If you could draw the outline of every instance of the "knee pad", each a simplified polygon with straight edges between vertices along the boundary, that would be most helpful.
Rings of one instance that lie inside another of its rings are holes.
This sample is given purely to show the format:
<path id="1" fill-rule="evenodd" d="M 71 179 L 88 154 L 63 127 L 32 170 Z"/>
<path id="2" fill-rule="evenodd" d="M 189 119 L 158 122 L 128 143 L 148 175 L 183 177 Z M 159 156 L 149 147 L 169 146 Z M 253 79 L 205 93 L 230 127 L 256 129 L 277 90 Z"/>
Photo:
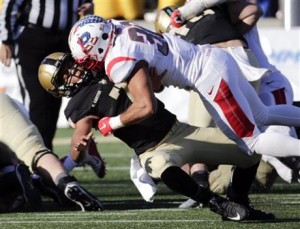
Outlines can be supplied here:
<path id="1" fill-rule="evenodd" d="M 156 179 L 159 179 L 162 173 L 165 169 L 173 164 L 170 161 L 168 156 L 167 158 L 167 155 L 164 155 L 160 154 L 156 156 L 150 157 L 147 159 L 146 159 L 144 167 L 148 174 L 152 175 L 150 176 Z"/>

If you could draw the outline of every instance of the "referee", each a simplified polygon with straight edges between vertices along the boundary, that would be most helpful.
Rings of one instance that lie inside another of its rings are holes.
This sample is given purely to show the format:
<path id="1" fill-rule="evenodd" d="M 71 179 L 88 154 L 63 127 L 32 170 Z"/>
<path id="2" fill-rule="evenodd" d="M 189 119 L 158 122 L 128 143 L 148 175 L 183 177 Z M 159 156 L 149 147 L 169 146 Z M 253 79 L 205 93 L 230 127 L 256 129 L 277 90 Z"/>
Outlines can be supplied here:
<path id="1" fill-rule="evenodd" d="M 43 89 L 38 80 L 38 68 L 42 60 L 51 53 L 56 52 L 69 52 L 68 41 L 68 34 L 73 24 L 82 16 L 93 13 L 94 7 L 92 0 L 38 0 L 34 1 L 30 0 L 4 0 L 0 19 L 0 38 L 2 42 L 0 49 L 0 61 L 9 66 L 12 57 L 15 57 L 19 81 L 21 86 L 21 92 L 24 104 L 29 110 L 30 118 L 39 130 L 47 147 L 52 150 L 52 141 L 54 137 L 61 104 L 61 99 L 55 98 Z"/>

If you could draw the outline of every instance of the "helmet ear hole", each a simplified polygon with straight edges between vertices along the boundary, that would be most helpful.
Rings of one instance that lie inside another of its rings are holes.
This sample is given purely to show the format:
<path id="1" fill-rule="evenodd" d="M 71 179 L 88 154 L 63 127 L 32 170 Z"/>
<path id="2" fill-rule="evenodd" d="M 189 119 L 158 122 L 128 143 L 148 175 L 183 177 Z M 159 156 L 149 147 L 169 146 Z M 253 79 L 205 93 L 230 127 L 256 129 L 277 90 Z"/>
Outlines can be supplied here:
<path id="1" fill-rule="evenodd" d="M 105 32 L 102 36 L 103 41 L 104 40 L 107 40 L 108 38 L 108 34 L 106 33 Z"/>

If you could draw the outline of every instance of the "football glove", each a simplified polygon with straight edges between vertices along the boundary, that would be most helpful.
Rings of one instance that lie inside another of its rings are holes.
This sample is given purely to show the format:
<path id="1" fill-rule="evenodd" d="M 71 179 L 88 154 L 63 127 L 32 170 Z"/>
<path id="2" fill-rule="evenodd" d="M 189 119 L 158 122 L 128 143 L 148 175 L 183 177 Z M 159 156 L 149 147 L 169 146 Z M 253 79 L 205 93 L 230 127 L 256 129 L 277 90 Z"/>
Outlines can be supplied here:
<path id="1" fill-rule="evenodd" d="M 106 136 L 112 133 L 113 130 L 111 126 L 110 125 L 109 120 L 110 122 L 110 117 L 105 117 L 101 119 L 100 119 L 98 123 L 98 128 L 102 135 L 105 136 Z"/>
<path id="2" fill-rule="evenodd" d="M 100 132 L 101 132 L 103 136 L 106 136 L 110 134 L 115 130 L 120 128 L 124 126 L 120 119 L 120 114 L 119 116 L 111 117 L 105 117 L 99 120 L 98 123 L 98 128 Z"/>
<path id="3" fill-rule="evenodd" d="M 176 11 L 175 9 L 171 15 L 171 24 L 172 26 L 177 28 L 181 27 L 184 23 L 184 20 L 182 16 L 181 15 L 180 11 L 177 8 Z"/>

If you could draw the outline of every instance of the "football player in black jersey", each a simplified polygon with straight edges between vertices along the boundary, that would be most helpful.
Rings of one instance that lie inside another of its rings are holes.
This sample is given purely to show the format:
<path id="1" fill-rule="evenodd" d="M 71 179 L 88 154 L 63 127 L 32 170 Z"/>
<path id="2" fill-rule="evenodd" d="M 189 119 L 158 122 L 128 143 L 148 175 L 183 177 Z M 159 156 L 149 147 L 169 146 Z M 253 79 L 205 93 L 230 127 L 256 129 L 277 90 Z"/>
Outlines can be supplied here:
<path id="1" fill-rule="evenodd" d="M 214 165 L 223 164 L 233 164 L 241 167 L 240 172 L 241 176 L 233 176 L 233 184 L 241 178 L 249 181 L 246 189 L 251 186 L 251 179 L 242 175 L 243 168 L 251 168 L 259 162 L 261 156 L 250 157 L 241 153 L 237 146 L 216 128 L 200 128 L 179 122 L 175 115 L 166 110 L 163 103 L 157 99 L 157 111 L 150 117 L 138 123 L 120 128 L 114 131 L 113 135 L 121 140 L 134 150 L 139 159 L 142 166 L 153 179 L 158 179 L 164 182 L 170 189 L 208 205 L 211 210 L 221 215 L 223 219 L 236 220 L 248 219 L 248 210 L 244 211 L 244 207 L 224 199 L 213 193 L 207 188 L 200 187 L 193 179 L 182 170 L 181 166 L 187 163 L 201 162 Z M 40 83 L 47 91 L 56 96 L 67 96 L 71 98 L 65 110 L 66 117 L 75 128 L 71 143 L 71 150 L 74 159 L 80 157 L 84 152 L 92 135 L 92 128 L 98 129 L 98 122 L 102 117 L 120 115 L 132 102 L 125 84 L 114 84 L 107 79 L 105 75 L 88 71 L 71 60 L 70 54 L 57 53 L 47 56 L 41 64 L 39 74 Z M 162 89 L 153 85 L 156 91 Z"/>

